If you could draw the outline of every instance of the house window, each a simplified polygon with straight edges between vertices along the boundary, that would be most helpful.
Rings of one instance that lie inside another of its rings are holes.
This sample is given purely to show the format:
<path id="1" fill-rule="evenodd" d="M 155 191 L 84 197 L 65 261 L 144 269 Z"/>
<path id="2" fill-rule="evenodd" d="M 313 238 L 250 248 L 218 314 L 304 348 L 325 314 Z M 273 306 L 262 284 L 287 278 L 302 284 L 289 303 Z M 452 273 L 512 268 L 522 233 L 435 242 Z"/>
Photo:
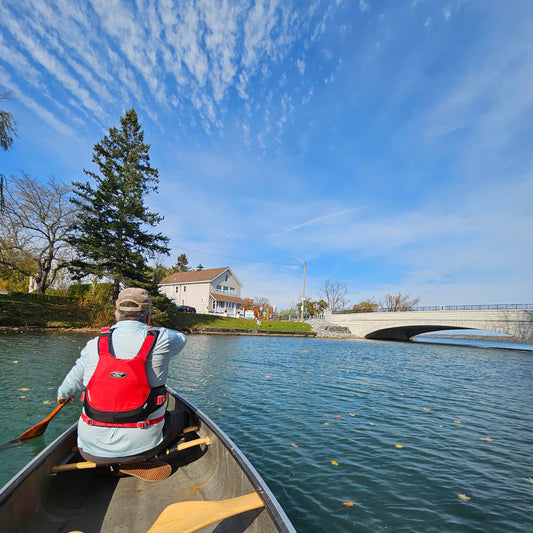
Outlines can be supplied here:
<path id="1" fill-rule="evenodd" d="M 219 284 L 217 284 L 215 288 L 216 288 L 216 290 L 220 292 L 221 290 L 222 292 L 222 286 Z"/>
<path id="2" fill-rule="evenodd" d="M 178 293 L 179 291 L 179 286 L 176 286 L 175 288 L 175 292 Z"/>
<path id="3" fill-rule="evenodd" d="M 230 287 L 230 294 L 235 294 L 235 289 L 234 287 Z"/>
<path id="4" fill-rule="evenodd" d="M 228 274 L 226 274 L 225 276 L 225 280 L 227 283 L 228 279 Z"/>
<path id="5" fill-rule="evenodd" d="M 222 286 L 223 293 L 224 292 L 228 293 L 227 292 L 229 291 L 229 287 L 227 286 Z"/>
<path id="6" fill-rule="evenodd" d="M 183 292 L 186 292 L 186 286 L 183 286 Z"/>

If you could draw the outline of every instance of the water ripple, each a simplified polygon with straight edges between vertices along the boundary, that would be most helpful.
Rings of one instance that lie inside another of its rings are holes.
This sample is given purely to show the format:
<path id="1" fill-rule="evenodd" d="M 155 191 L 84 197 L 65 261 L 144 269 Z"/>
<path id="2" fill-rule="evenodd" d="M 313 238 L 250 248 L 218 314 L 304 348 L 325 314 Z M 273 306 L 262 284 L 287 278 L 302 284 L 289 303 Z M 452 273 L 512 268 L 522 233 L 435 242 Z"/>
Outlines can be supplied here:
<path id="1" fill-rule="evenodd" d="M 173 361 L 168 383 L 199 406 L 221 426 L 250 459 L 280 501 L 298 531 L 307 533 L 338 532 L 518 532 L 533 531 L 531 508 L 533 501 L 533 404 L 530 399 L 533 382 L 533 353 L 433 344 L 291 338 L 189 336 L 187 348 Z M 55 397 L 55 390 L 85 340 L 79 336 L 63 337 L 16 336 L 0 338 L 0 436 L 8 441 L 48 413 L 50 409 L 42 400 Z M 44 437 L 3 452 L 3 478 L 9 477 L 78 415 L 70 406 L 51 425 Z M 26 393 L 18 390 L 23 386 L 33 389 Z"/>

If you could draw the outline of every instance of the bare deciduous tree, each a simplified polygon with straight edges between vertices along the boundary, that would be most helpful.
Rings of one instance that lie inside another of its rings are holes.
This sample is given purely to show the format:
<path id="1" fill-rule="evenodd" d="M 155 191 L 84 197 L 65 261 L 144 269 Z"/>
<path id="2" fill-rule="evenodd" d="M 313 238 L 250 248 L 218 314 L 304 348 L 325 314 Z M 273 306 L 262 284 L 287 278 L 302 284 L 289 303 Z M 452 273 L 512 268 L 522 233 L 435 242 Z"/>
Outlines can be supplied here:
<path id="1" fill-rule="evenodd" d="M 388 294 L 382 298 L 379 302 L 379 306 L 381 310 L 386 311 L 406 311 L 411 310 L 417 305 L 420 300 L 419 297 L 409 300 L 409 295 L 403 295 L 399 293 L 395 295 Z"/>
<path id="2" fill-rule="evenodd" d="M 324 284 L 324 286 L 321 292 L 328 304 L 328 307 L 331 312 L 339 312 L 345 309 L 348 305 L 348 301 L 346 297 L 347 289 L 346 285 L 340 281 L 328 279 Z"/>
<path id="3" fill-rule="evenodd" d="M 58 273 L 64 268 L 70 248 L 66 241 L 69 229 L 75 218 L 76 207 L 69 202 L 71 187 L 57 182 L 52 178 L 44 185 L 23 172 L 21 177 L 11 177 L 8 186 L 4 188 L 5 200 L 5 210 L 0 216 L 0 263 L 10 269 L 15 270 L 26 276 L 33 276 L 39 293 L 44 293 L 54 282 Z"/>

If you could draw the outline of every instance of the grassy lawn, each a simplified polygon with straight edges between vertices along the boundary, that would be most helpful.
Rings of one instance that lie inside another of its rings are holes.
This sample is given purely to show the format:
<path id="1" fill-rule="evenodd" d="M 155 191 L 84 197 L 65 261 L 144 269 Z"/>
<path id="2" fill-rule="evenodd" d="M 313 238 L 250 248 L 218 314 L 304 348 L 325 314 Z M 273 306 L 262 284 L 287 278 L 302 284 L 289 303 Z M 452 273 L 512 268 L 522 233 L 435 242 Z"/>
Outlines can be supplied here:
<path id="1" fill-rule="evenodd" d="M 97 328 L 103 325 L 102 321 L 107 322 L 112 320 L 112 310 L 104 316 L 94 317 L 90 309 L 79 305 L 75 299 L 53 296 L 26 294 L 0 295 L 0 327 L 26 327 Z M 228 318 L 202 314 L 182 313 L 175 313 L 169 323 L 154 323 L 154 325 L 164 326 L 179 330 L 200 330 L 207 327 L 275 331 L 304 332 L 312 331 L 309 324 L 296 322 L 262 320 L 260 325 L 254 320 Z"/>
<path id="2" fill-rule="evenodd" d="M 33 295 L 0 295 L 0 327 L 50 327 L 81 328 L 90 326 L 91 314 L 89 310 L 78 305 L 76 301 L 69 298 L 47 297 L 32 298 Z"/>

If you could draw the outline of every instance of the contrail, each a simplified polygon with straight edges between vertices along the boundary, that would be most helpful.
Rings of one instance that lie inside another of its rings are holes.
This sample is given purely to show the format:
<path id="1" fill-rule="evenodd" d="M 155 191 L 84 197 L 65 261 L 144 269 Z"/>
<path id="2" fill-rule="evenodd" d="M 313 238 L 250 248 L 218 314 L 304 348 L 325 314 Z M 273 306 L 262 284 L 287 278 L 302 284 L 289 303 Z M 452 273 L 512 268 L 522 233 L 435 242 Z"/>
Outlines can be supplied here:
<path id="1" fill-rule="evenodd" d="M 317 222 L 327 219 L 339 216 L 355 211 L 362 209 L 362 207 L 356 207 L 335 213 L 334 213 L 314 218 L 302 223 L 269 235 L 267 237 L 272 237 L 291 232 L 300 228 L 314 224 Z"/>

